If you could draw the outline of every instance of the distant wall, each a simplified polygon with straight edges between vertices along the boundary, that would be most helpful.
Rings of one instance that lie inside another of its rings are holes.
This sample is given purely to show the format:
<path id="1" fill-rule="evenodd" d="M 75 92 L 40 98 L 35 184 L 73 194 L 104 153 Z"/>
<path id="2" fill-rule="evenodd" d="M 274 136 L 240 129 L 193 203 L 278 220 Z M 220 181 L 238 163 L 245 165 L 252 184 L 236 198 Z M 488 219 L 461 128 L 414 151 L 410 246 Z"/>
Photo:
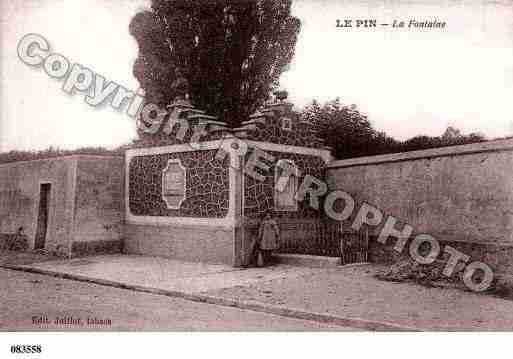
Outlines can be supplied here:
<path id="1" fill-rule="evenodd" d="M 81 255 L 102 252 L 119 252 L 121 248 L 124 220 L 124 157 L 90 156 L 77 156 L 76 185 L 76 195 L 74 220 L 73 255 Z"/>
<path id="2" fill-rule="evenodd" d="M 124 162 L 123 157 L 78 155 L 74 155 L 43 160 L 17 162 L 0 165 L 0 235 L 6 238 L 15 233 L 20 226 L 24 229 L 23 233 L 26 237 L 29 250 L 34 248 L 37 227 L 40 196 L 40 184 L 51 183 L 48 226 L 45 246 L 45 250 L 68 256 L 71 252 L 75 256 L 106 252 L 120 252 L 121 248 L 124 218 Z"/>
<path id="3" fill-rule="evenodd" d="M 74 200 L 74 171 L 76 162 L 73 156 L 53 159 L 29 161 L 12 163 L 0 165 L 0 233 L 5 234 L 15 233 L 18 227 L 22 226 L 27 237 L 29 249 L 33 250 L 37 224 L 40 188 L 40 183 L 51 183 L 51 190 L 49 210 L 49 219 L 45 249 L 62 252 L 67 250 L 72 233 L 72 223 Z"/>
<path id="4" fill-rule="evenodd" d="M 510 251 L 508 247 L 513 247 L 513 139 L 397 154 L 359 158 L 332 162 L 328 169 L 328 183 L 331 190 L 338 189 L 351 193 L 359 203 L 366 201 L 382 210 L 385 215 L 393 215 L 403 223 L 407 223 L 413 226 L 415 232 L 431 234 L 441 241 L 460 243 L 458 246 L 468 247 L 468 243 L 478 244 L 487 249 L 479 252 L 477 255 L 490 257 L 490 247 L 498 248 L 496 252 Z M 493 261 L 500 267 L 499 259 Z"/>

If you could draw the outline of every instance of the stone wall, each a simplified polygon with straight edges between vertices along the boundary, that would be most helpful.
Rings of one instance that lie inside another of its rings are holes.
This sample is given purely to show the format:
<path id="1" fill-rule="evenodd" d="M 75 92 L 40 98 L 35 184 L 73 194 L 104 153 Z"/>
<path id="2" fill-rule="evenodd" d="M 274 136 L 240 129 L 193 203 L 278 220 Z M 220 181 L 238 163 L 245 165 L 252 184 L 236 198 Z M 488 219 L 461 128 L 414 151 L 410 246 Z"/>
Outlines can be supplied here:
<path id="1" fill-rule="evenodd" d="M 324 140 L 318 137 L 320 128 L 318 124 L 303 118 L 296 112 L 292 111 L 292 104 L 288 103 L 280 103 L 272 105 L 266 105 L 259 113 L 260 116 L 247 121 L 243 122 L 243 128 L 248 128 L 247 133 L 247 139 L 262 142 L 269 142 L 277 144 L 308 147 L 313 148 L 323 148 L 324 144 Z"/>
<path id="2" fill-rule="evenodd" d="M 227 215 L 229 198 L 228 162 L 215 159 L 216 151 L 211 149 L 204 151 L 194 151 L 140 156 L 136 156 L 129 161 L 129 207 L 132 214 L 137 216 L 201 217 L 221 218 Z M 169 159 L 179 159 L 186 170 L 186 190 L 185 199 L 179 209 L 168 209 L 166 204 L 162 197 L 162 173 Z"/>
<path id="3" fill-rule="evenodd" d="M 317 210 L 313 209 L 308 205 L 308 201 L 299 202 L 297 211 L 274 211 L 274 176 L 276 165 L 279 160 L 292 160 L 300 172 L 300 176 L 297 181 L 300 185 L 306 175 L 314 176 L 320 180 L 324 180 L 325 164 L 323 159 L 319 156 L 273 151 L 265 151 L 275 158 L 275 163 L 269 163 L 269 170 L 261 173 L 264 177 L 264 181 L 260 181 L 248 175 L 245 176 L 245 216 L 248 218 L 260 218 L 266 210 L 271 210 L 273 217 L 281 219 L 292 219 L 319 218 L 321 213 Z"/>
<path id="4" fill-rule="evenodd" d="M 257 124 L 255 129 L 248 131 L 248 139 L 258 141 L 270 142 L 289 145 L 300 146 L 306 146 L 320 148 L 324 146 L 324 141 L 317 137 L 317 132 L 315 128 L 311 123 L 301 120 L 298 114 L 291 114 L 285 117 L 290 120 L 290 127 L 284 129 L 283 118 L 278 115 L 268 118 L 261 124 Z"/>
<path id="5" fill-rule="evenodd" d="M 125 161 L 126 171 L 126 222 L 124 234 L 124 253 L 154 255 L 182 260 L 234 264 L 234 227 L 235 223 L 233 206 L 235 186 L 231 182 L 232 173 L 229 166 L 229 157 L 219 160 L 215 158 L 220 142 L 204 143 L 201 149 L 195 149 L 187 145 L 166 146 L 128 150 Z M 185 196 L 178 209 L 169 208 L 162 197 L 163 171 L 167 166 L 170 159 L 179 159 L 180 167 L 185 169 Z"/>
<path id="6" fill-rule="evenodd" d="M 380 209 L 386 215 L 393 215 L 400 221 L 396 227 L 401 228 L 404 223 L 410 224 L 416 233 L 428 233 L 441 241 L 461 248 L 475 259 L 485 260 L 499 271 L 510 271 L 505 265 L 513 260 L 511 256 L 504 254 L 512 252 L 513 240 L 513 140 L 503 140 L 482 143 L 397 154 L 358 158 L 333 162 L 328 169 L 328 183 L 331 190 L 340 189 L 353 195 L 358 203 L 366 201 Z M 378 257 L 387 257 L 378 249 L 374 249 Z"/>
<path id="7" fill-rule="evenodd" d="M 97 253 L 120 252 L 122 240 L 124 220 L 124 157 L 80 156 L 77 160 L 75 213 L 74 218 L 74 238 L 72 248 L 73 255 L 84 255 Z"/>
<path id="8" fill-rule="evenodd" d="M 299 187 L 306 175 L 313 176 L 322 181 L 325 177 L 325 168 L 329 155 L 329 151 L 324 150 L 304 152 L 305 147 L 290 147 L 273 144 L 266 142 L 254 142 L 253 145 L 273 156 L 274 161 L 266 162 L 269 166 L 268 170 L 258 172 L 265 178 L 262 182 L 246 174 L 244 181 L 244 252 L 246 264 L 249 259 L 251 246 L 257 236 L 259 224 L 264 213 L 268 210 L 277 221 L 280 231 L 280 252 L 306 253 L 310 250 L 313 251 L 318 237 L 317 232 L 322 220 L 322 212 L 309 206 L 308 195 L 305 201 L 298 202 L 297 210 L 285 211 L 276 210 L 274 201 L 275 173 L 276 164 L 281 160 L 292 160 L 299 171 L 300 175 L 297 182 Z"/>
<path id="9" fill-rule="evenodd" d="M 68 248 L 72 234 L 72 224 L 74 201 L 74 172 L 76 165 L 76 159 L 72 156 L 53 159 L 18 162 L 0 165 L 0 234 L 11 234 L 16 233 L 19 227 L 23 227 L 23 233 L 27 236 L 29 249 L 34 249 L 39 203 L 40 187 L 41 183 L 51 183 L 51 188 L 48 225 L 45 249 L 61 253 L 67 253 Z"/>
<path id="10" fill-rule="evenodd" d="M 123 202 L 124 161 L 122 157 L 77 155 L 72 155 L 44 160 L 26 161 L 0 165 L 0 236 L 8 238 L 16 233 L 19 227 L 23 227 L 23 234 L 27 242 L 26 249 L 34 249 L 39 207 L 40 187 L 43 182 L 51 184 L 46 242 L 44 249 L 63 256 L 76 256 L 108 252 L 121 252 L 122 230 L 124 221 Z"/>
<path id="11" fill-rule="evenodd" d="M 259 224 L 262 216 L 268 209 L 272 214 L 273 218 L 277 220 L 280 230 L 280 251 L 289 252 L 291 248 L 296 248 L 295 243 L 314 243 L 316 236 L 315 229 L 321 218 L 321 212 L 310 207 L 307 201 L 303 201 L 298 203 L 297 211 L 276 211 L 274 201 L 274 175 L 276 163 L 280 160 L 292 160 L 299 170 L 301 175 L 298 179 L 298 185 L 302 183 L 305 175 L 311 175 L 321 180 L 324 180 L 324 160 L 318 156 L 272 151 L 265 151 L 277 160 L 270 166 L 269 170 L 261 173 L 265 179 L 261 182 L 249 176 L 245 176 L 245 207 L 244 211 L 245 221 L 245 229 L 246 243 L 248 243 L 248 249 L 253 240 L 257 237 Z"/>
<path id="12" fill-rule="evenodd" d="M 232 265 L 234 261 L 233 229 L 219 227 L 167 225 L 158 226 L 148 225 L 138 225 L 128 224 L 125 227 L 124 244 L 124 252 L 130 254 L 140 254 L 158 256 L 187 261 L 217 263 Z"/>
<path id="13" fill-rule="evenodd" d="M 127 224 L 124 237 L 125 252 L 165 256 L 178 259 L 225 263 L 241 265 L 253 239 L 262 214 L 268 209 L 274 210 L 274 165 L 265 174 L 265 181 L 259 182 L 246 175 L 243 182 L 241 171 L 229 166 L 230 157 L 235 155 L 236 151 L 221 161 L 215 158 L 220 142 L 205 142 L 198 150 L 185 145 L 164 146 L 129 150 L 126 157 L 128 206 L 126 213 Z M 323 179 L 325 164 L 330 159 L 329 150 L 292 146 L 266 142 L 248 141 L 249 147 L 257 147 L 275 157 L 276 161 L 283 159 L 293 160 L 301 173 L 298 183 L 308 174 Z M 287 243 L 306 236 L 315 237 L 315 230 L 305 230 L 305 228 L 315 228 L 314 224 L 320 221 L 320 212 L 300 203 L 296 212 L 274 212 L 282 230 L 282 238 Z M 169 209 L 162 197 L 162 173 L 170 159 L 179 159 L 186 172 L 186 184 L 185 197 L 179 209 Z M 226 138 L 225 148 L 232 148 L 237 139 Z M 242 219 L 242 184 L 245 189 L 245 211 Z M 305 226 L 306 221 L 311 225 Z"/>

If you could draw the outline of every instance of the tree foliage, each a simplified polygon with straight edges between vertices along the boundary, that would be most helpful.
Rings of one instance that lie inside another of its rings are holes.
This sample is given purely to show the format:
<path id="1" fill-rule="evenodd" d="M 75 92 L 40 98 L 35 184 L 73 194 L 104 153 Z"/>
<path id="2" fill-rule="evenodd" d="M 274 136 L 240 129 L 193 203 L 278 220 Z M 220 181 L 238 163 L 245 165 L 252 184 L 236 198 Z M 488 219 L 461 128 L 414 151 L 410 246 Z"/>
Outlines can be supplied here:
<path id="1" fill-rule="evenodd" d="M 435 136 L 431 136 L 421 135 L 413 137 L 401 143 L 401 151 L 403 152 L 426 149 L 443 147 L 461 145 L 486 141 L 485 137 L 481 134 L 476 133 L 472 133 L 468 135 L 460 135 L 453 137 Z"/>
<path id="2" fill-rule="evenodd" d="M 303 109 L 301 116 L 306 119 L 317 124 L 320 129 L 319 136 L 325 140 L 326 145 L 332 147 L 334 156 L 340 159 L 410 151 L 466 144 L 486 141 L 483 135 L 474 133 L 467 135 L 462 135 L 459 130 L 449 127 L 443 135 L 434 137 L 422 135 L 416 136 L 404 141 L 399 141 L 389 136 L 384 132 L 374 129 L 367 116 L 359 112 L 355 106 L 344 106 L 338 98 L 321 105 L 315 101 Z"/>
<path id="3" fill-rule="evenodd" d="M 375 130 L 366 116 L 357 111 L 355 107 L 343 106 L 338 98 L 334 100 L 321 105 L 315 101 L 304 109 L 301 115 L 308 120 L 315 122 L 320 130 L 319 136 L 325 140 L 326 145 L 333 148 L 333 155 L 337 158 L 347 158 L 394 152 L 398 151 L 398 142 L 384 133 Z"/>
<path id="4" fill-rule="evenodd" d="M 131 21 L 129 29 L 139 45 L 139 52 L 133 71 L 141 86 L 145 91 L 147 101 L 162 106 L 169 104 L 174 97 L 170 84 L 175 80 L 174 68 L 180 67 L 189 83 L 193 104 L 235 127 L 263 103 L 278 85 L 279 77 L 291 61 L 300 27 L 300 20 L 290 15 L 292 0 L 152 0 L 150 9 L 137 13 Z"/>

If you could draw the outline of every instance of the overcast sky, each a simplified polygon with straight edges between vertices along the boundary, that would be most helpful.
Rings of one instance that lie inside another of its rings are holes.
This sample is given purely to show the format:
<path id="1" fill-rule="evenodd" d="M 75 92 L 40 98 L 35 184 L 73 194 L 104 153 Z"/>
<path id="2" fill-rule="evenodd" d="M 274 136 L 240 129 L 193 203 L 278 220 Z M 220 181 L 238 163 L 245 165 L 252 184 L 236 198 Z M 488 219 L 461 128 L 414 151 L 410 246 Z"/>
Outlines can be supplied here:
<path id="1" fill-rule="evenodd" d="M 352 0 L 295 0 L 293 11 L 303 22 L 291 70 L 282 76 L 282 87 L 290 91 L 290 98 L 298 108 L 315 98 L 323 102 L 338 97 L 346 104 L 355 104 L 367 114 L 376 127 L 399 139 L 405 139 L 419 134 L 440 135 L 449 124 L 465 132 L 481 132 L 491 138 L 513 135 L 513 1 L 389 0 L 374 1 Z M 123 112 L 118 112 L 108 107 L 93 108 L 86 104 L 82 94 L 67 95 L 61 90 L 62 82 L 49 78 L 44 71 L 27 66 L 18 59 L 16 49 L 19 41 L 26 33 L 39 33 L 49 40 L 51 49 L 132 90 L 139 87 L 132 75 L 133 63 L 137 56 L 137 45 L 127 31 L 131 16 L 148 4 L 145 0 L 1 0 L 0 27 L 0 149 L 41 149 L 50 146 L 68 148 L 93 145 L 111 147 L 128 142 L 135 136 L 135 122 Z M 415 19 L 419 21 L 436 19 L 447 23 L 446 28 L 439 30 L 384 29 L 342 29 L 334 27 L 336 19 L 377 19 L 379 23 Z"/>

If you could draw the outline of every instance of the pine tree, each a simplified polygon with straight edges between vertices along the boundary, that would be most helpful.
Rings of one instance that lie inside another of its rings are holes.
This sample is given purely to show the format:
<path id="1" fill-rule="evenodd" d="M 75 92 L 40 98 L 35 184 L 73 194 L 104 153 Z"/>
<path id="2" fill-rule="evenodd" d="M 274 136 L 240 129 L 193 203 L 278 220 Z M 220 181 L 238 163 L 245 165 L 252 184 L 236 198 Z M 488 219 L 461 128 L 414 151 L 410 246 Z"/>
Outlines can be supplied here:
<path id="1" fill-rule="evenodd" d="M 190 85 L 193 104 L 233 126 L 237 126 L 259 107 L 278 86 L 279 77 L 286 69 L 292 58 L 300 27 L 300 21 L 291 15 L 291 0 L 152 0 L 150 9 L 136 14 L 130 23 L 130 31 L 139 45 L 139 52 L 133 71 L 145 92 L 147 101 L 162 106 L 169 104 L 174 97 L 170 84 L 175 80 L 175 68 L 181 68 Z"/>

